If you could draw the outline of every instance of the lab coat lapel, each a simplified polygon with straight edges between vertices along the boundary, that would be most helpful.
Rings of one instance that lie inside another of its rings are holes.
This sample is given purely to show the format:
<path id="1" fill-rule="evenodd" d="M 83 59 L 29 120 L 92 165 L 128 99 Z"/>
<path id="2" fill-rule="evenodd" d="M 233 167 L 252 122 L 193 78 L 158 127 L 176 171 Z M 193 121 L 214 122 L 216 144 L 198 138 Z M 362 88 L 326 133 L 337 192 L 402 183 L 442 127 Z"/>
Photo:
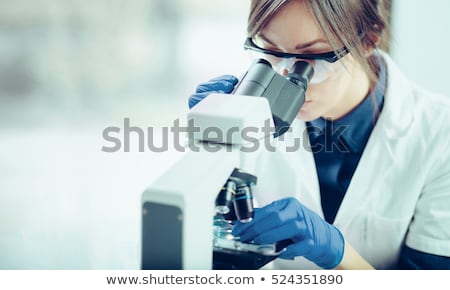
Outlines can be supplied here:
<path id="1" fill-rule="evenodd" d="M 334 223 L 338 227 L 343 228 L 347 226 L 355 215 L 360 211 L 366 211 L 370 210 L 369 205 L 371 195 L 376 194 L 382 194 L 384 186 L 390 186 L 384 182 L 385 178 L 390 172 L 396 168 L 396 159 L 399 155 L 396 149 L 400 147 L 399 143 L 404 141 L 404 137 L 408 131 L 414 119 L 414 107 L 412 103 L 411 92 L 411 86 L 388 56 L 382 53 L 383 58 L 386 62 L 388 69 L 388 90 L 385 96 L 385 104 L 382 112 L 363 153 L 341 205 L 337 213 Z"/>
<path id="2" fill-rule="evenodd" d="M 317 213 L 323 218 L 324 216 L 321 204 L 320 190 L 317 172 L 314 157 L 310 145 L 308 135 L 306 134 L 307 130 L 305 122 L 298 122 L 300 123 L 298 127 L 304 134 L 302 135 L 304 139 L 303 142 L 302 150 L 299 151 L 299 161 L 295 164 L 300 167 L 306 168 L 302 175 L 298 177 L 297 191 L 300 195 L 299 200 L 310 209 Z"/>
<path id="3" fill-rule="evenodd" d="M 310 145 L 305 122 L 296 119 L 292 126 L 293 131 L 291 136 L 302 137 L 301 147 L 294 154 L 290 153 L 285 155 L 295 172 L 297 172 L 297 179 L 295 192 L 298 194 L 297 198 L 306 206 L 318 214 L 322 217 L 324 216 L 320 199 L 320 195 L 319 180 L 318 181 L 316 166 Z M 292 146 L 293 142 L 288 136 L 285 144 Z"/>
<path id="4" fill-rule="evenodd" d="M 385 177 L 395 166 L 395 156 L 393 150 L 392 140 L 386 139 L 382 139 L 382 133 L 378 127 L 373 133 L 359 162 L 346 193 L 335 218 L 334 224 L 339 227 L 345 227 L 359 211 L 365 211 L 369 210 L 370 195 L 383 191 L 384 181 Z"/>

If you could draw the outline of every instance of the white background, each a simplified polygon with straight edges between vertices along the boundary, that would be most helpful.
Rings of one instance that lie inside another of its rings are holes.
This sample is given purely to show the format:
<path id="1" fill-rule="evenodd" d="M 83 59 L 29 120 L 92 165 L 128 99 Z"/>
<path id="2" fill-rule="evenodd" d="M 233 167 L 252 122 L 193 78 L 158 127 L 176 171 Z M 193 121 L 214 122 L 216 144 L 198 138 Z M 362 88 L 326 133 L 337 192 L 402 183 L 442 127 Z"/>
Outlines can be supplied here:
<path id="1" fill-rule="evenodd" d="M 450 27 L 450 19 L 449 15 L 450 7 L 450 1 L 442 0 L 430 0 L 426 1 L 410 0 L 393 0 L 393 16 L 392 21 L 393 35 L 391 45 L 391 54 L 406 76 L 429 89 L 450 96 L 450 58 L 448 54 L 450 43 L 449 31 Z"/>

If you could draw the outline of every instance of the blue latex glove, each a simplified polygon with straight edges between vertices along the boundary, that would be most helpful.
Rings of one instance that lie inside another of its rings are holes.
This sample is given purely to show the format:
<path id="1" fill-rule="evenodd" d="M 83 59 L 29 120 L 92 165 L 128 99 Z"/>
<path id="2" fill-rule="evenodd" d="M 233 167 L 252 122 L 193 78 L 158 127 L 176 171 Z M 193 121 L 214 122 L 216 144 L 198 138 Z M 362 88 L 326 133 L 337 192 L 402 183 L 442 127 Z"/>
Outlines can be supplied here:
<path id="1" fill-rule="evenodd" d="M 207 96 L 212 93 L 230 93 L 233 91 L 234 87 L 238 82 L 238 80 L 235 76 L 229 75 L 224 75 L 212 79 L 207 82 L 199 84 L 196 89 L 196 93 L 189 97 L 189 106 L 190 110 L 193 107 Z"/>
<path id="2" fill-rule="evenodd" d="M 257 244 L 270 244 L 287 239 L 291 239 L 293 243 L 285 248 L 287 250 L 280 254 L 279 258 L 288 259 L 292 259 L 297 256 L 303 256 L 314 263 L 323 268 L 330 269 L 334 268 L 341 262 L 344 252 L 344 239 L 339 230 L 303 205 L 296 198 L 286 198 L 274 202 L 262 208 L 256 209 L 253 221 L 249 223 L 237 223 L 234 227 L 232 233 L 235 236 L 240 236 L 241 240 L 245 242 L 253 241 Z"/>

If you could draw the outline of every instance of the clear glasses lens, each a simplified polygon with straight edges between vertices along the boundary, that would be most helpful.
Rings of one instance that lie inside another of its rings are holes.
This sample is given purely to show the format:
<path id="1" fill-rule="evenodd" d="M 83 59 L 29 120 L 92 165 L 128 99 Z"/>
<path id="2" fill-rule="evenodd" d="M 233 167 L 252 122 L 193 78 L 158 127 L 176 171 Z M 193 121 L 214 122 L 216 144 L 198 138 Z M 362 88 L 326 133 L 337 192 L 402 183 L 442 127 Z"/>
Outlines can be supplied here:
<path id="1" fill-rule="evenodd" d="M 302 60 L 309 63 L 313 66 L 314 72 L 313 77 L 310 82 L 310 84 L 317 84 L 321 83 L 337 74 L 343 67 L 342 63 L 339 61 L 332 63 L 328 62 L 324 60 Z M 295 63 L 302 59 L 290 58 L 281 58 L 277 57 L 267 54 L 253 51 L 249 51 L 252 59 L 261 58 L 267 60 L 278 73 L 282 75 L 286 75 L 290 70 Z"/>

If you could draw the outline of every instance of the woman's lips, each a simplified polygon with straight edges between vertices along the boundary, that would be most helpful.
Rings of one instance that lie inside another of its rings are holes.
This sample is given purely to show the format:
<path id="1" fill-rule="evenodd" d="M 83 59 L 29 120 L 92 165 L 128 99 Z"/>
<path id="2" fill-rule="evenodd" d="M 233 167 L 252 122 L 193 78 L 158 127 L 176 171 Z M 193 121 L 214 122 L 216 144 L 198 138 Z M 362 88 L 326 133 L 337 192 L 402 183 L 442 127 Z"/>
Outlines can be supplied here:
<path id="1" fill-rule="evenodd" d="M 312 104 L 312 100 L 305 100 L 305 101 L 302 106 L 301 109 L 303 109 L 309 105 L 311 102 Z"/>

